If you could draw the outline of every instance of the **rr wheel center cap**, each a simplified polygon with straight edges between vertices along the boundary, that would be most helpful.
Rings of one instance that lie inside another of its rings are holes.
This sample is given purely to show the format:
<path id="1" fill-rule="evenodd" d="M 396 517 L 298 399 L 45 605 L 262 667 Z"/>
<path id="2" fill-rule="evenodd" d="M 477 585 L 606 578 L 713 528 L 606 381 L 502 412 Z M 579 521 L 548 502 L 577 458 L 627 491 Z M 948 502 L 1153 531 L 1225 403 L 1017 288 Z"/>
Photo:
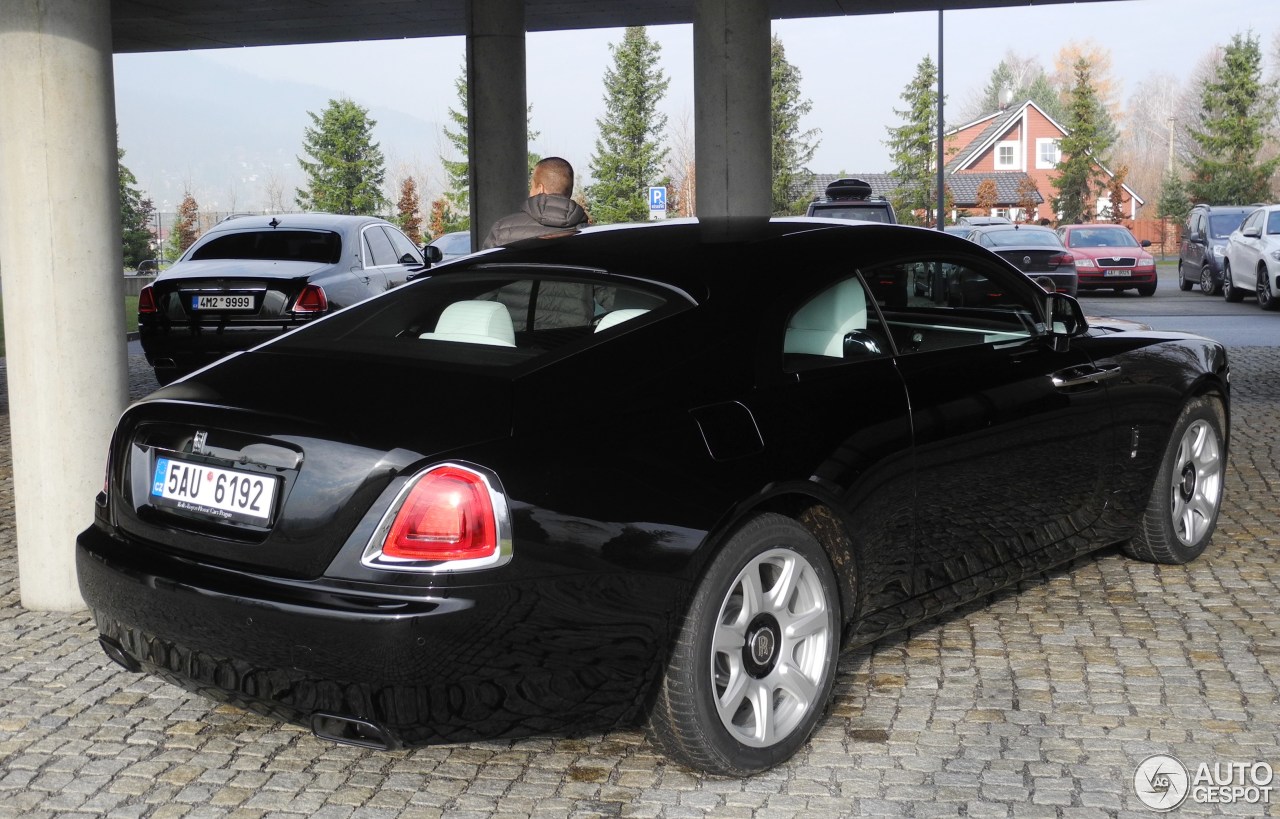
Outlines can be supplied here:
<path id="1" fill-rule="evenodd" d="M 1197 481 L 1197 473 L 1194 465 L 1190 463 L 1186 463 L 1182 472 L 1182 479 L 1180 487 L 1181 496 L 1184 502 L 1191 500 L 1195 492 Z"/>
<path id="2" fill-rule="evenodd" d="M 746 640 L 742 649 L 744 666 L 750 675 L 757 678 L 765 676 L 770 673 L 776 664 L 779 653 L 781 637 L 781 629 L 775 618 L 768 614 L 760 614 L 755 618 L 747 629 Z"/>

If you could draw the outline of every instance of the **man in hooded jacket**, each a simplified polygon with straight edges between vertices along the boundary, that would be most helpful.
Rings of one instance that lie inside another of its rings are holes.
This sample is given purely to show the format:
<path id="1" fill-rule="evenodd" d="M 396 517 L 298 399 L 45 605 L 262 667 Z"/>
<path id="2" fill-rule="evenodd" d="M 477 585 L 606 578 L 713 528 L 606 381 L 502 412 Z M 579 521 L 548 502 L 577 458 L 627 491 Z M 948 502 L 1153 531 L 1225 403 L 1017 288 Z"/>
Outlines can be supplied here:
<path id="1" fill-rule="evenodd" d="M 531 178 L 530 195 L 520 211 L 497 220 L 482 244 L 483 248 L 502 246 L 521 240 L 549 234 L 575 230 L 587 223 L 587 213 L 570 198 L 574 184 L 574 173 L 571 164 L 559 157 L 547 157 L 536 164 Z"/>

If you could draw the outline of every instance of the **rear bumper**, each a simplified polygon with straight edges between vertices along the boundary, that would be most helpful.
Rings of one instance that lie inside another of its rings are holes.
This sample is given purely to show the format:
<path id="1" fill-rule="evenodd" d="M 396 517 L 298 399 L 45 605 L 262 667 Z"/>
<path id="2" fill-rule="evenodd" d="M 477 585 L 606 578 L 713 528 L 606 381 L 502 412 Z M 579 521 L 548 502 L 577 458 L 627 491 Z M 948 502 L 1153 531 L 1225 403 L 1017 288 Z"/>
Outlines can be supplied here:
<path id="1" fill-rule="evenodd" d="M 273 324 L 213 325 L 171 325 L 139 323 L 139 338 L 148 363 L 158 369 L 172 369 L 179 373 L 188 372 L 207 365 L 232 353 L 250 349 L 307 323 L 303 321 L 290 321 Z"/>
<path id="2" fill-rule="evenodd" d="M 1106 276 L 1101 271 L 1087 272 L 1078 271 L 1078 289 L 1093 289 L 1097 288 L 1120 289 L 1155 285 L 1157 280 L 1155 269 L 1129 269 L 1129 276 Z"/>
<path id="3" fill-rule="evenodd" d="M 333 715 L 374 724 L 386 732 L 391 746 L 541 734 L 605 730 L 638 717 L 665 654 L 668 613 L 618 606 L 619 585 L 597 576 L 579 575 L 535 582 L 425 591 L 410 596 L 352 590 L 333 583 L 286 581 L 220 569 L 157 553 L 143 544 L 125 540 L 94 526 L 77 538 L 77 567 L 81 590 L 112 658 L 209 697 L 309 727 L 316 716 Z"/>

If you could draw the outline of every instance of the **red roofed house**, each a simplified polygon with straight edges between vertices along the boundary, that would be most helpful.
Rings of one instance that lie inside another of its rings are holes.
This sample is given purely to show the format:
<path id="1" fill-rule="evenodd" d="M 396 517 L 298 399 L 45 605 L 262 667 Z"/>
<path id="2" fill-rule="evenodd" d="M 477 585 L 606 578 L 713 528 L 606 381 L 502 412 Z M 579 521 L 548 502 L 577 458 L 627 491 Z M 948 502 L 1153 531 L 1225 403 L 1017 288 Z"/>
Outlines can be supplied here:
<path id="1" fill-rule="evenodd" d="M 1058 193 L 1051 183 L 1058 175 L 1055 167 L 1061 159 L 1059 142 L 1068 132 L 1030 99 L 1019 105 L 988 115 L 953 130 L 946 135 L 947 176 L 958 203 L 968 198 L 959 194 L 959 189 L 975 188 L 980 180 L 987 177 L 998 178 L 1007 174 L 1026 174 L 1035 184 L 1046 204 Z M 1044 217 L 1055 219 L 1047 204 L 1039 205 L 1029 216 L 1020 212 L 1016 199 L 1004 193 L 990 215 L 1006 216 L 1016 221 L 1025 219 L 1031 221 Z M 1125 184 L 1119 207 L 1124 219 L 1135 219 L 1138 207 L 1146 202 Z M 1096 218 L 1107 220 L 1111 205 L 1109 195 L 1104 192 L 1095 205 Z M 1105 165 L 1096 164 L 1104 179 L 1112 179 L 1114 175 Z"/>

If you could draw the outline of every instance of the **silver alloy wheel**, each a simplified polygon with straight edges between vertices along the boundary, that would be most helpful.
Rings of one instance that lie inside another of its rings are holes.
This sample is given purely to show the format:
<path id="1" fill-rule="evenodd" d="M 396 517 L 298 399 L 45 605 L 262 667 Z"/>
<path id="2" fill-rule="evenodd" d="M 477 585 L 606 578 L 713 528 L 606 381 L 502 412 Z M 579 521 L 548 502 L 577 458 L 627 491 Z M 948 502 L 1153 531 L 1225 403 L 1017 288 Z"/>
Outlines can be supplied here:
<path id="1" fill-rule="evenodd" d="M 769 549 L 751 559 L 730 586 L 717 617 L 710 658 L 716 711 L 724 727 L 735 740 L 750 747 L 769 747 L 787 738 L 811 710 L 823 708 L 821 682 L 826 674 L 831 642 L 836 639 L 833 615 L 825 599 L 820 578 L 806 558 L 791 549 Z"/>
<path id="2" fill-rule="evenodd" d="M 1207 421 L 1198 420 L 1187 428 L 1180 442 L 1171 475 L 1171 503 L 1172 517 L 1177 537 L 1183 544 L 1191 545 L 1200 540 L 1216 518 L 1217 508 L 1221 498 L 1223 467 L 1220 448 L 1217 437 Z"/>
<path id="3" fill-rule="evenodd" d="M 1214 283 L 1210 269 L 1206 266 L 1201 269 L 1200 280 L 1200 288 L 1203 294 L 1212 295 L 1215 289 Z"/>

